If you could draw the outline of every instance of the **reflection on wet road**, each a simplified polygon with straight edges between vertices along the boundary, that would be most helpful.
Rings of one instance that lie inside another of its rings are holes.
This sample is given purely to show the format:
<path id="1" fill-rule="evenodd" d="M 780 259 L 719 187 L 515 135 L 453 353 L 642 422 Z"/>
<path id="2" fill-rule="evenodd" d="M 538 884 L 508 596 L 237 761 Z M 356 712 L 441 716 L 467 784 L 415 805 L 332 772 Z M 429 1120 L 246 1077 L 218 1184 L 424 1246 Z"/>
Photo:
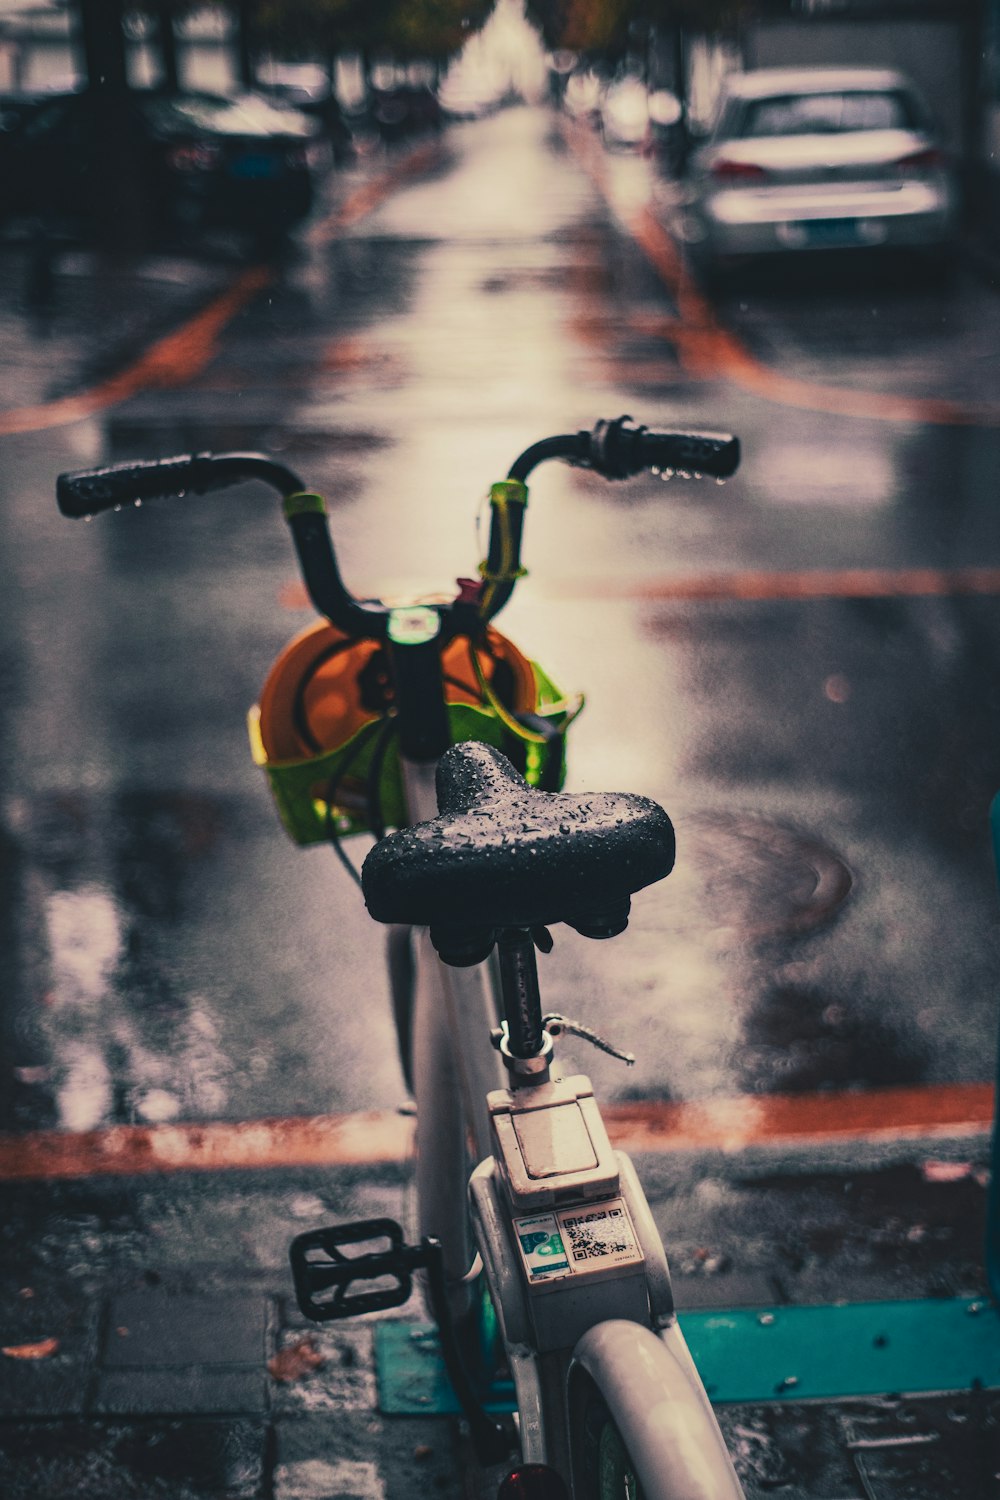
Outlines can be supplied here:
<path id="1" fill-rule="evenodd" d="M 479 557 L 474 514 L 485 487 L 530 440 L 625 411 L 656 425 L 734 428 L 744 440 L 744 469 L 726 488 L 647 479 L 619 487 L 555 466 L 538 474 L 528 518 L 528 578 L 504 622 L 567 690 L 586 688 L 589 708 L 571 734 L 571 782 L 654 794 L 677 817 L 678 871 L 637 903 L 631 934 L 607 946 L 561 934 L 542 975 L 546 1003 L 643 1050 L 634 1074 L 569 1041 L 563 1055 L 624 1108 L 693 1108 L 702 1100 L 922 1089 L 930 1121 L 940 1089 L 983 1089 L 992 1075 L 997 918 L 984 815 L 998 782 L 1000 563 L 991 497 L 996 445 L 989 378 L 970 389 L 960 352 L 968 328 L 995 326 L 994 297 L 971 273 L 954 292 L 840 288 L 841 308 L 764 285 L 713 311 L 667 272 L 669 212 L 644 160 L 582 156 L 543 111 L 520 109 L 452 129 L 415 171 L 349 182 L 291 257 L 215 325 L 169 385 L 117 387 L 113 409 L 10 439 L 0 523 L 10 585 L 1 604 L 7 712 L 0 727 L 4 862 L 0 952 L 6 975 L 4 1129 L 95 1129 L 392 1110 L 402 1092 L 376 931 L 330 858 L 288 848 L 245 746 L 243 719 L 284 639 L 307 620 L 276 507 L 258 492 L 154 506 L 74 527 L 54 514 L 54 473 L 92 462 L 214 447 L 272 447 L 328 494 L 346 578 L 360 593 L 418 593 L 470 572 Z M 23 398 L 38 410 L 87 386 L 86 265 L 74 261 L 51 316 L 66 359 L 61 388 L 42 388 L 35 335 L 15 305 L 2 314 L 17 334 L 5 358 L 35 361 Z M 190 287 L 146 284 L 150 330 L 190 326 Z M 870 304 L 866 329 L 891 320 L 892 340 L 847 338 L 844 310 Z M 833 402 L 792 398 L 792 389 L 841 391 Z M 981 1122 L 983 1094 L 955 1107 Z"/>

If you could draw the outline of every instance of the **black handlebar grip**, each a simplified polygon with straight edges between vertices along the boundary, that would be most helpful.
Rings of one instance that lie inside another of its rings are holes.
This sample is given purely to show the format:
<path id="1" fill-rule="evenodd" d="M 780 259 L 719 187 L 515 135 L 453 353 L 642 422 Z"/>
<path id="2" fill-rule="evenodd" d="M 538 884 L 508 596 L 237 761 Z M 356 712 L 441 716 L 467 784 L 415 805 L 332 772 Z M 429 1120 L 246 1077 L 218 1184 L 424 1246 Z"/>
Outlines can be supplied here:
<path id="1" fill-rule="evenodd" d="M 740 459 L 739 440 L 729 434 L 708 432 L 654 432 L 644 426 L 634 426 L 628 416 L 610 421 L 599 421 L 589 434 L 581 434 L 586 446 L 583 462 L 609 479 L 626 479 L 647 470 L 668 471 L 728 478 L 737 470 Z"/>
<path id="2" fill-rule="evenodd" d="M 692 432 L 672 434 L 663 434 L 647 431 L 642 434 L 643 468 L 669 470 L 710 476 L 725 479 L 735 473 L 740 463 L 740 444 L 737 438 L 728 434 L 708 432 Z"/>
<path id="3" fill-rule="evenodd" d="M 191 490 L 198 492 L 207 488 L 211 461 L 209 455 L 186 455 L 161 460 L 114 465 L 99 469 L 63 474 L 57 479 L 57 503 L 62 514 L 75 518 L 82 518 L 106 510 L 143 500 L 176 496 Z"/>
<path id="4" fill-rule="evenodd" d="M 188 455 L 118 465 L 61 475 L 57 482 L 57 499 L 60 510 L 70 517 L 79 518 L 147 499 L 180 497 L 188 493 L 202 494 L 251 480 L 264 482 L 286 496 L 304 490 L 302 479 L 284 464 L 264 454 L 247 451 Z"/>

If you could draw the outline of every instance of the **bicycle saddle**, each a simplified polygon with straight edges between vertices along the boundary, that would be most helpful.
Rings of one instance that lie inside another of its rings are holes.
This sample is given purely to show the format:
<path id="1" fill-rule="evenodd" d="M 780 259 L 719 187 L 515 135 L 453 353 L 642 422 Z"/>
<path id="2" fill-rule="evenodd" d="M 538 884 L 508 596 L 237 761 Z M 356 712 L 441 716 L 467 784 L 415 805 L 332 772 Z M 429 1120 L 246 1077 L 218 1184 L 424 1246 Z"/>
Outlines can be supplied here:
<path id="1" fill-rule="evenodd" d="M 660 805 L 639 795 L 551 793 L 532 789 L 498 750 L 471 740 L 449 748 L 438 763 L 436 782 L 440 813 L 435 819 L 397 831 L 375 845 L 363 863 L 362 886 L 370 914 L 381 922 L 428 926 L 441 955 L 453 963 L 476 963 L 492 949 L 495 930 L 506 927 L 539 928 L 563 921 L 587 937 L 610 937 L 626 927 L 631 894 L 667 875 L 674 864 L 675 840 L 671 821 Z"/>

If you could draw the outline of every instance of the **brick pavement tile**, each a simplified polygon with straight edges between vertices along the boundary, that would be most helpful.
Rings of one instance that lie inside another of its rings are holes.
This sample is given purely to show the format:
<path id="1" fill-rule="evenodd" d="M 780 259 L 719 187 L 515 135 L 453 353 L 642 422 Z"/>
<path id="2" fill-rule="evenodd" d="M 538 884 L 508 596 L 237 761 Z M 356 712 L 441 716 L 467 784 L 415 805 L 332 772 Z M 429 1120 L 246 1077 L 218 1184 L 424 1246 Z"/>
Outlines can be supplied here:
<path id="1" fill-rule="evenodd" d="M 271 1400 L 276 1415 L 356 1411 L 373 1413 L 378 1408 L 373 1349 L 373 1328 L 360 1320 L 354 1324 L 342 1324 L 335 1328 L 314 1326 L 307 1335 L 298 1330 L 288 1330 L 279 1339 L 279 1348 L 293 1347 L 304 1338 L 321 1362 L 298 1379 L 287 1381 L 272 1381 Z"/>
<path id="2" fill-rule="evenodd" d="M 0 1411 L 5 1421 L 23 1418 L 53 1418 L 83 1414 L 88 1394 L 88 1371 L 75 1362 L 56 1357 L 44 1362 L 19 1363 L 16 1368 L 6 1359 L 0 1367 Z"/>
<path id="3" fill-rule="evenodd" d="M 261 1296 L 226 1294 L 210 1297 L 165 1293 L 161 1291 L 135 1291 L 122 1294 L 111 1299 L 100 1360 L 105 1369 L 232 1366 L 264 1368 L 270 1304 Z"/>
<path id="4" fill-rule="evenodd" d="M 681 1310 L 763 1307 L 773 1306 L 778 1300 L 773 1278 L 763 1271 L 731 1271 L 717 1275 L 698 1275 L 672 1274 L 671 1279 L 676 1307 Z"/>
<path id="5" fill-rule="evenodd" d="M 420 1495 L 456 1496 L 464 1493 L 453 1423 L 441 1418 L 389 1418 L 349 1412 L 339 1418 L 316 1416 L 281 1422 L 276 1425 L 272 1500 L 411 1500 Z"/>
<path id="6" fill-rule="evenodd" d="M 198 1420 L 187 1422 L 158 1421 L 97 1423 L 51 1422 L 0 1423 L 0 1492 L 6 1500 L 168 1500 L 256 1500 L 267 1491 L 268 1426 L 263 1421 L 226 1421 Z"/>
<path id="7" fill-rule="evenodd" d="M 275 1471 L 273 1494 L 275 1500 L 335 1500 L 386 1500 L 386 1490 L 377 1463 L 373 1460 L 334 1460 L 313 1458 L 282 1465 Z"/>
<path id="8" fill-rule="evenodd" d="M 869 1404 L 843 1403 L 835 1415 L 845 1444 L 869 1500 L 939 1500 L 945 1496 L 980 1497 L 984 1500 L 1000 1493 L 997 1475 L 1000 1470 L 1000 1395 L 995 1391 L 967 1392 L 941 1397 L 904 1398 Z"/>
<path id="9" fill-rule="evenodd" d="M 1000 1396 L 997 1392 L 971 1392 L 939 1397 L 894 1397 L 721 1406 L 717 1412 L 748 1500 L 765 1500 L 778 1494 L 790 1500 L 987 1500 L 998 1493 L 996 1476 L 1000 1468 Z"/>
<path id="10" fill-rule="evenodd" d="M 226 1414 L 251 1416 L 265 1414 L 270 1406 L 266 1371 L 262 1364 L 259 1370 L 232 1370 L 196 1368 L 112 1370 L 100 1373 L 90 1409 L 94 1414 L 124 1416 L 157 1416 Z"/>
<path id="11" fill-rule="evenodd" d="M 17 1350 L 52 1346 L 52 1352 L 41 1358 L 21 1358 L 9 1353 L 0 1355 L 0 1409 L 7 1418 L 67 1416 L 83 1411 L 96 1357 L 100 1307 L 95 1298 L 74 1298 L 40 1292 L 23 1297 L 18 1290 L 5 1293 L 0 1311 L 0 1349 Z"/>

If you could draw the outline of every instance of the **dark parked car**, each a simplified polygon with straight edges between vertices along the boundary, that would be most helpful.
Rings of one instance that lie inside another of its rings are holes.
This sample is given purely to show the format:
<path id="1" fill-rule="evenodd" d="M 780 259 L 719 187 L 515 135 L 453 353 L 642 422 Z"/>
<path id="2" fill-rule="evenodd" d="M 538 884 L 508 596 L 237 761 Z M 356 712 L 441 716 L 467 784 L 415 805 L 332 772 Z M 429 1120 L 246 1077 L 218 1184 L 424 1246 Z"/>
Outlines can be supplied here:
<path id="1" fill-rule="evenodd" d="M 283 232 L 307 215 L 313 203 L 315 177 L 330 154 L 316 123 L 293 110 L 278 107 L 255 93 L 229 99 L 205 94 L 168 95 L 155 92 L 133 92 L 124 104 L 125 124 L 142 186 L 147 222 L 162 232 L 224 228 L 261 233 Z M 0 207 L 5 217 L 28 216 L 56 227 L 88 220 L 94 208 L 93 100 L 85 91 L 46 99 L 27 111 L 0 139 Z"/>
<path id="2" fill-rule="evenodd" d="M 272 83 L 260 86 L 260 93 L 277 107 L 283 110 L 291 109 L 317 122 L 320 132 L 330 145 L 333 160 L 337 165 L 349 161 L 353 154 L 353 139 L 342 108 L 335 94 L 328 89 L 309 90 L 292 84 Z"/>
<path id="3" fill-rule="evenodd" d="M 400 84 L 384 89 L 373 89 L 369 105 L 370 113 L 379 137 L 389 144 L 431 131 L 440 131 L 443 123 L 443 113 L 436 94 L 431 88 L 423 85 Z"/>

